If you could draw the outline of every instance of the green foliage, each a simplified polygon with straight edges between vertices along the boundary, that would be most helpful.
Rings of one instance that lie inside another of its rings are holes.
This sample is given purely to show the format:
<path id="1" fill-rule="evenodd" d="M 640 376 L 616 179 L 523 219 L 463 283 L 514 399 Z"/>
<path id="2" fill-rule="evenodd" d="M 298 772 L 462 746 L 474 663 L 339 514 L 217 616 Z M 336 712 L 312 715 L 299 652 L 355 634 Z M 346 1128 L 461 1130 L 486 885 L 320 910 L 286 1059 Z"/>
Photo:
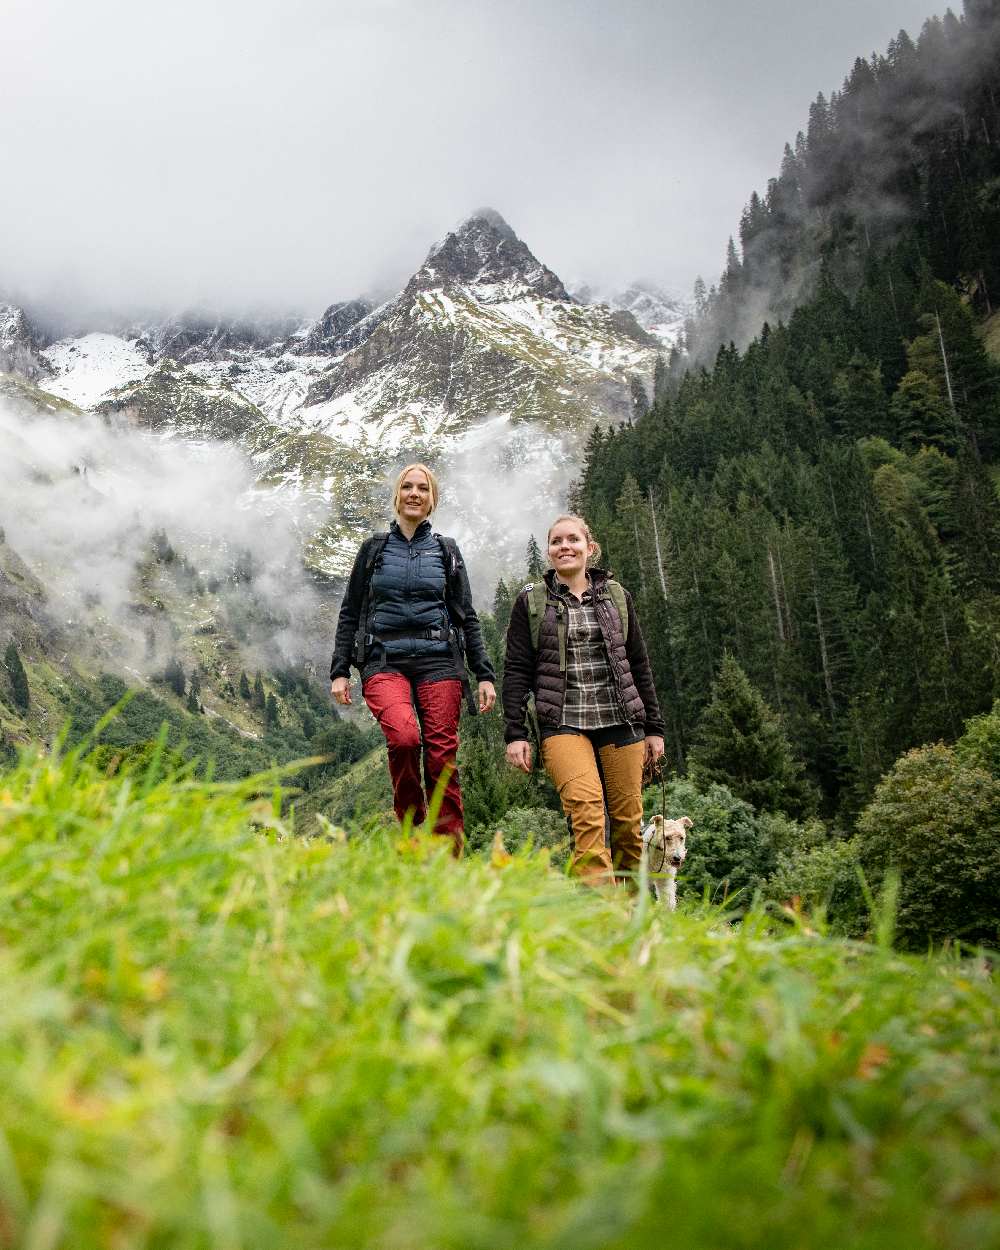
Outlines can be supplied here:
<path id="1" fill-rule="evenodd" d="M 765 885 L 765 896 L 781 905 L 795 907 L 805 914 L 823 918 L 833 932 L 849 937 L 863 937 L 870 927 L 870 917 L 859 873 L 858 849 L 852 839 L 832 839 L 812 846 L 807 846 L 779 855 L 776 869 Z"/>
<path id="2" fill-rule="evenodd" d="M 531 776 L 507 766 L 504 757 L 503 724 L 499 715 L 463 718 L 458 761 L 464 808 L 466 837 L 471 845 L 481 845 L 505 819 L 509 810 L 519 808 L 558 806 L 554 792 L 543 770 L 537 769 Z"/>
<path id="3" fill-rule="evenodd" d="M 784 811 L 794 816 L 807 815 L 816 808 L 816 794 L 803 775 L 803 764 L 795 758 L 781 722 L 754 688 L 733 656 L 726 653 L 712 687 L 712 697 L 697 725 L 689 758 L 689 776 L 700 786 L 717 783 L 727 786 L 735 794 L 762 811 Z"/>
<path id="4" fill-rule="evenodd" d="M 121 773 L 129 773 L 137 776 L 149 774 L 152 767 L 157 767 L 161 775 L 179 775 L 190 767 L 178 751 L 165 747 L 162 741 L 158 739 L 138 742 L 129 746 L 114 746 L 104 743 L 96 745 L 88 754 L 88 762 L 108 777 Z"/>
<path id="5" fill-rule="evenodd" d="M 167 727 L 167 746 L 196 767 L 197 771 L 225 780 L 244 778 L 277 762 L 282 764 L 314 753 L 301 731 L 299 718 L 289 718 L 289 724 L 274 727 L 264 742 L 243 735 L 222 717 L 206 718 L 180 709 L 172 699 L 161 699 L 149 690 L 132 691 L 130 700 L 101 731 L 97 742 L 115 749 L 130 748 L 156 739 L 164 723 Z M 70 688 L 67 707 L 70 745 L 79 744 L 91 733 L 97 721 L 129 693 L 125 683 L 110 674 L 102 674 L 93 685 L 76 684 Z M 340 725 L 334 710 L 320 691 L 310 684 L 301 684 L 289 698 L 295 708 L 308 707 L 324 727 Z M 314 780 L 312 769 L 295 778 L 296 784 L 308 788 L 346 769 L 348 757 L 356 758 L 370 748 L 371 740 L 360 734 L 363 745 L 355 745 Z"/>
<path id="6" fill-rule="evenodd" d="M 471 836 L 466 847 L 470 853 L 491 850 L 495 833 L 500 832 L 507 852 L 515 852 L 529 847 L 538 850 L 545 848 L 550 852 L 550 863 L 561 869 L 567 864 L 571 849 L 571 835 L 564 815 L 551 809 L 536 807 L 512 807 L 505 812 L 492 831 L 482 827 Z"/>
<path id="7" fill-rule="evenodd" d="M 30 692 L 28 680 L 16 643 L 11 638 L 5 650 L 3 660 L 11 685 L 11 692 L 14 704 L 23 711 L 27 711 L 30 706 Z"/>
<path id="8" fill-rule="evenodd" d="M 263 1250 L 316 1245 L 639 1250 L 663 1246 L 665 1212 L 673 1248 L 837 1246 L 843 1250 L 976 1250 L 1000 1241 L 1000 1214 L 992 1201 L 1000 1100 L 995 1074 L 1000 988 L 974 964 L 908 957 L 840 941 L 752 913 L 738 925 L 580 888 L 526 853 L 497 870 L 484 855 L 457 863 L 419 839 L 398 853 L 392 837 L 347 841 L 295 838 L 276 813 L 267 776 L 234 788 L 129 772 L 109 778 L 88 760 L 30 758 L 0 779 L 0 1067 L 4 1237 L 11 1245 L 252 1247 Z"/>
<path id="9" fill-rule="evenodd" d="M 859 819 L 857 844 L 860 860 L 872 884 L 879 885 L 891 868 L 900 873 L 897 931 L 901 942 L 919 948 L 952 936 L 996 945 L 1000 937 L 1000 779 L 973 764 L 964 762 L 952 748 L 939 743 L 910 751 L 899 759 L 880 785 Z"/>
<path id="10" fill-rule="evenodd" d="M 993 778 L 1000 780 L 1000 699 L 994 703 L 990 712 L 971 719 L 966 723 L 965 731 L 955 744 L 955 755 L 963 767 L 981 769 L 991 774 Z"/>
<path id="11" fill-rule="evenodd" d="M 238 687 L 240 697 L 249 702 L 253 694 L 245 671 L 241 670 Z"/>

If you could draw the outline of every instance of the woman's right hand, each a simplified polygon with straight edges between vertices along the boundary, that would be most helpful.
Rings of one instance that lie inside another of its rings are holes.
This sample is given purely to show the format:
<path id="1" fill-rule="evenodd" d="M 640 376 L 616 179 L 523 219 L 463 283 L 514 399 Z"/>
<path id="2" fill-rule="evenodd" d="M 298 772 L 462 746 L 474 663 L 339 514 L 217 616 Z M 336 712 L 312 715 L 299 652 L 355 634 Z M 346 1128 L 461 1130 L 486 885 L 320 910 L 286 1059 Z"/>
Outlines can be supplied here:
<path id="1" fill-rule="evenodd" d="M 341 676 L 332 680 L 331 685 L 331 695 L 336 702 L 342 705 L 351 705 L 352 701 L 350 691 L 350 681 L 348 677 Z"/>
<path id="2" fill-rule="evenodd" d="M 531 773 L 532 763 L 532 750 L 528 740 L 515 740 L 506 745 L 506 759 L 514 767 L 527 773 Z"/>

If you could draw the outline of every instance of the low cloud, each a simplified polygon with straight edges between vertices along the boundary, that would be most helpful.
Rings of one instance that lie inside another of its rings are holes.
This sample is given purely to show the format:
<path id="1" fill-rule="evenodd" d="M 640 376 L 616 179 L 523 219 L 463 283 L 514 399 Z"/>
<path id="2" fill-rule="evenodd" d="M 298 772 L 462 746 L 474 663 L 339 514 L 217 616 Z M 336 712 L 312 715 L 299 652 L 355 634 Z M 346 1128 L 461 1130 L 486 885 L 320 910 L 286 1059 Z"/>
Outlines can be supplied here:
<path id="1" fill-rule="evenodd" d="M 545 535 L 553 518 L 565 509 L 568 492 L 582 457 L 584 435 L 556 435 L 535 424 L 514 421 L 495 413 L 460 437 L 453 452 L 440 462 L 441 504 L 434 520 L 436 530 L 456 537 L 468 565 L 477 607 L 490 608 L 498 576 L 520 576 L 524 573 L 526 546 L 533 535 L 544 550 Z"/>
<path id="2" fill-rule="evenodd" d="M 8 542 L 50 592 L 50 609 L 84 648 L 99 639 L 99 655 L 111 648 L 117 667 L 147 672 L 161 666 L 176 636 L 210 626 L 214 616 L 222 629 L 239 637 L 244 660 L 273 665 L 311 660 L 321 667 L 331 634 L 329 597 L 311 582 L 301 565 L 302 534 L 315 526 L 314 506 L 281 496 L 262 496 L 255 490 L 252 469 L 236 448 L 211 442 L 197 444 L 138 431 L 121 422 L 86 415 L 77 417 L 26 415 L 0 405 L 0 440 L 6 451 L 0 521 Z M 173 602 L 158 612 L 161 575 Z"/>

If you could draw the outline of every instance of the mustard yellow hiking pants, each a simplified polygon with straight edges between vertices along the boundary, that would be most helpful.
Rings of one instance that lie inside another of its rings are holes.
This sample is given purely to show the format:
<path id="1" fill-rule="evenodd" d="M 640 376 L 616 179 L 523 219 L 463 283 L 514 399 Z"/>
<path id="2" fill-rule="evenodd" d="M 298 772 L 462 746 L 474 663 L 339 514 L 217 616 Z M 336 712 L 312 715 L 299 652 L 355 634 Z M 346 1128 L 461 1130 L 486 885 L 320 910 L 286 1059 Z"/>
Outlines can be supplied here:
<path id="1" fill-rule="evenodd" d="M 607 745 L 596 747 L 583 732 L 554 734 L 542 740 L 543 763 L 559 794 L 563 809 L 569 821 L 573 839 L 572 871 L 590 884 L 610 883 L 616 872 L 624 879 L 624 874 L 638 873 L 642 850 L 642 770 L 645 743 L 641 741 L 622 746 Z M 606 814 L 610 821 L 611 849 L 605 843 Z"/>

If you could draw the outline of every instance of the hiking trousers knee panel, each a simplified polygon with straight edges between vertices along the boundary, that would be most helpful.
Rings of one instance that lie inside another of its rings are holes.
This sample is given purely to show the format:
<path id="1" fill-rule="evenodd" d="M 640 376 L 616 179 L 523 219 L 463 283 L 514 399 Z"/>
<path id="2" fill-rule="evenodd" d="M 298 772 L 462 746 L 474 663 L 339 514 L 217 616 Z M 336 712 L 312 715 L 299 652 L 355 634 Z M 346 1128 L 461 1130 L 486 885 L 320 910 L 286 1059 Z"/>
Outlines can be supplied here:
<path id="1" fill-rule="evenodd" d="M 572 867 L 575 873 L 590 882 L 610 881 L 613 877 L 611 856 L 605 842 L 605 799 L 595 751 L 589 739 L 582 734 L 558 734 L 543 739 L 541 748 L 544 765 L 559 794 L 563 809 L 570 823 L 573 841 Z"/>
<path id="2" fill-rule="evenodd" d="M 639 872 L 642 854 L 642 774 L 645 749 L 643 741 L 622 746 L 606 745 L 599 749 L 600 766 L 604 778 L 607 807 L 610 823 L 614 868 L 624 874 Z"/>
<path id="3" fill-rule="evenodd" d="M 408 677 L 398 673 L 379 672 L 364 682 L 363 697 L 386 738 L 396 816 L 402 821 L 410 812 L 415 825 L 426 820 L 427 804 L 446 765 L 454 766 L 458 747 L 458 727 L 462 696 L 461 682 L 457 680 L 427 681 L 413 685 Z M 434 832 L 451 837 L 455 856 L 460 856 L 464 845 L 464 820 L 458 773 L 453 771 L 445 788 Z M 427 795 L 421 782 L 421 754 Z"/>

